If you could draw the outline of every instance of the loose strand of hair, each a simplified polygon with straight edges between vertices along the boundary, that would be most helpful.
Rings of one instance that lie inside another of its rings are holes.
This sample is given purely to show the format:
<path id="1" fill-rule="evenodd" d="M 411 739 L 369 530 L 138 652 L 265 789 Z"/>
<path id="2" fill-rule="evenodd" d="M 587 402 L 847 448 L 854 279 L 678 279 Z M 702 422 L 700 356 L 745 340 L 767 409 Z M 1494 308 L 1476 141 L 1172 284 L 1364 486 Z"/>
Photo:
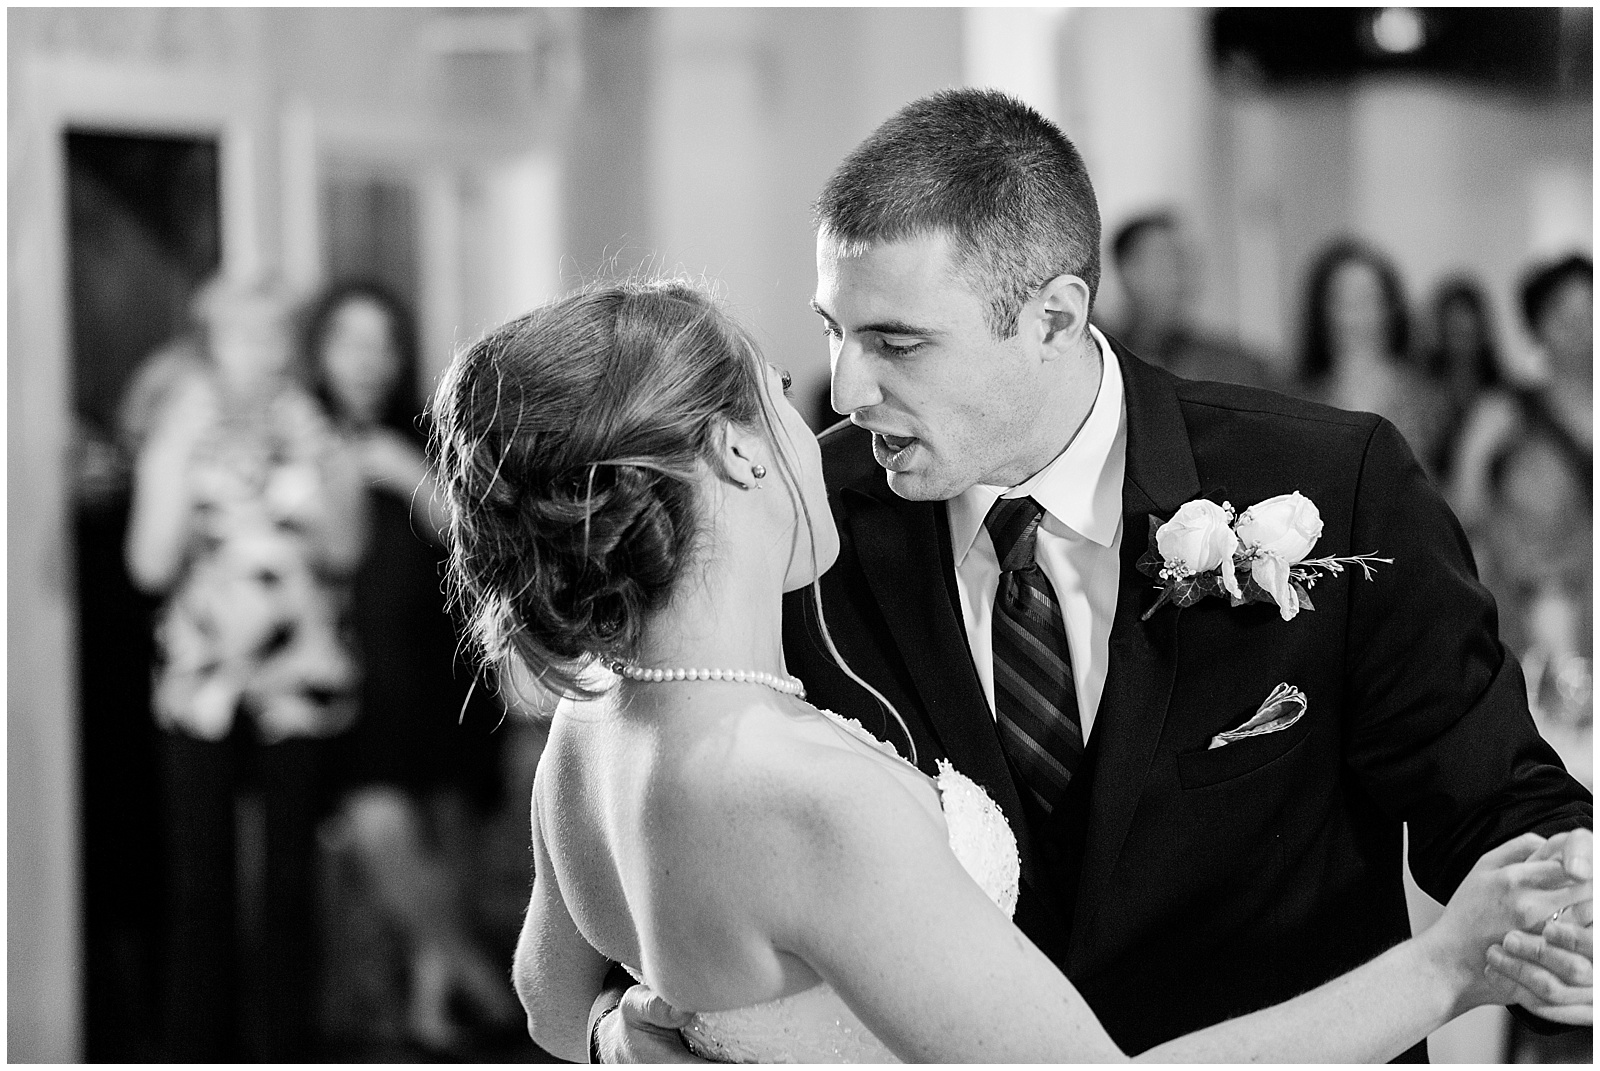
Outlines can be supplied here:
<path id="1" fill-rule="evenodd" d="M 694 479 L 693 473 L 680 468 L 658 462 L 646 457 L 639 456 L 613 459 L 594 462 L 589 466 L 591 471 L 597 467 L 637 468 L 652 471 L 675 480 L 688 482 Z"/>
<path id="2" fill-rule="evenodd" d="M 813 593 L 813 604 L 817 617 L 818 629 L 830 658 L 845 675 L 869 693 L 896 722 L 905 736 L 910 754 L 909 760 L 914 766 L 919 762 L 915 741 L 907 723 L 894 705 L 884 694 L 858 674 L 847 662 L 837 648 L 826 620 L 821 593 L 820 575 L 810 586 Z"/>
<path id="3" fill-rule="evenodd" d="M 502 443 L 502 447 L 495 467 L 484 487 L 476 507 L 481 510 L 489 495 L 497 482 L 511 448 L 511 443 L 508 437 Z M 479 443 L 488 438 L 490 427 L 495 423 L 500 411 L 504 374 L 503 370 L 497 362 L 495 366 L 496 378 L 495 407 L 488 420 L 484 421 L 484 429 L 479 439 Z M 472 456 L 476 456 L 476 447 L 472 452 Z"/>
<path id="4" fill-rule="evenodd" d="M 845 675 L 869 693 L 898 725 L 907 742 L 910 761 L 914 766 L 917 761 L 916 744 L 908 725 L 898 710 L 882 693 L 851 668 L 838 650 L 827 624 L 821 597 L 821 569 L 816 554 L 817 541 L 815 523 L 803 494 L 798 491 L 799 479 L 785 451 L 779 448 L 776 458 L 787 492 L 798 507 L 797 514 L 803 519 L 808 535 L 809 551 L 814 579 L 810 585 L 820 633 L 830 658 Z M 762 420 L 775 444 L 780 429 L 763 391 L 760 402 Z M 792 439 L 785 428 L 780 433 L 792 444 Z M 797 525 L 794 539 L 798 540 L 799 530 Z"/>
<path id="5" fill-rule="evenodd" d="M 591 463 L 588 469 L 584 521 L 583 562 L 586 570 L 589 562 L 591 523 L 593 511 L 593 494 L 595 474 L 599 463 Z"/>

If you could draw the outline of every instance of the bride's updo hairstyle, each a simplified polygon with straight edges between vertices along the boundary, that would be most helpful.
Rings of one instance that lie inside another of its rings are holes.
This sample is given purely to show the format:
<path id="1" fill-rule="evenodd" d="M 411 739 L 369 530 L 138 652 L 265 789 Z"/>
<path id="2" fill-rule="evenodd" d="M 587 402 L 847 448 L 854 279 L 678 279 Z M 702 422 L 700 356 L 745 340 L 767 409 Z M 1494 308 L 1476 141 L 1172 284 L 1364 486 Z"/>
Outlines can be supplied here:
<path id="1" fill-rule="evenodd" d="M 440 381 L 432 406 L 434 460 L 447 510 L 451 599 L 485 665 L 510 673 L 514 682 L 535 678 L 534 706 L 547 711 L 554 696 L 595 697 L 605 686 L 587 672 L 596 660 L 632 662 L 647 620 L 665 605 L 686 569 L 705 548 L 699 486 L 701 460 L 720 472 L 720 429 L 727 424 L 762 430 L 775 447 L 788 434 L 767 398 L 764 363 L 751 337 L 697 284 L 663 281 L 608 281 L 556 299 L 488 333 L 456 356 Z M 875 697 L 904 733 L 915 762 L 915 743 L 894 705 L 843 661 L 824 620 L 819 586 L 811 587 L 821 638 L 839 669 Z M 787 449 L 774 449 L 775 466 L 805 531 L 816 569 L 814 524 Z"/>
<path id="2" fill-rule="evenodd" d="M 696 466 L 701 459 L 718 466 L 719 420 L 772 433 L 759 356 L 750 337 L 695 285 L 676 281 L 608 281 L 556 299 L 501 326 L 458 354 L 442 379 L 433 403 L 435 461 L 448 510 L 451 594 L 487 664 L 498 666 L 514 654 L 549 693 L 589 696 L 583 672 L 595 658 L 631 660 L 647 617 L 664 605 L 699 545 L 702 529 Z"/>

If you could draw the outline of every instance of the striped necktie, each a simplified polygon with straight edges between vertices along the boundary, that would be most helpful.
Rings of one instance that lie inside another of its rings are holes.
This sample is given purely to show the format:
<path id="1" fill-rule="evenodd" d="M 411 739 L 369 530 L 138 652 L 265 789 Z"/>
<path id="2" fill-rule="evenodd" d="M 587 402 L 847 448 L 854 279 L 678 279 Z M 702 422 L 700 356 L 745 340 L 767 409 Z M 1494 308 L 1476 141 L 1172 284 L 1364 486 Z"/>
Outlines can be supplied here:
<path id="1" fill-rule="evenodd" d="M 992 617 L 995 709 L 1001 744 L 1020 787 L 1044 820 L 1057 812 L 1083 756 L 1084 746 L 1069 650 L 1060 607 L 1049 579 L 1035 561 L 1036 534 L 1043 510 L 1032 498 L 999 499 L 984 518 L 1000 563 L 1001 574 Z"/>

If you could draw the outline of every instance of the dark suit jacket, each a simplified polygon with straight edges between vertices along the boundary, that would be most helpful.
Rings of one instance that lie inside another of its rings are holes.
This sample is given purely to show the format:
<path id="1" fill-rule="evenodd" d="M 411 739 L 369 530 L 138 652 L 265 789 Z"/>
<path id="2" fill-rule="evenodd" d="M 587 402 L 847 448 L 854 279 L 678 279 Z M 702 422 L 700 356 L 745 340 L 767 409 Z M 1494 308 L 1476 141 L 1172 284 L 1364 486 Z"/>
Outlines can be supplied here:
<path id="1" fill-rule="evenodd" d="M 1526 830 L 1548 833 L 1591 823 L 1591 799 L 1539 736 L 1529 717 L 1521 669 L 1497 639 L 1494 602 L 1477 580 L 1465 536 L 1392 426 L 1374 415 L 1348 413 L 1259 390 L 1176 379 L 1114 346 L 1124 373 L 1128 427 L 1120 590 L 1110 642 L 1109 676 L 1071 808 L 1051 828 L 1029 830 L 964 639 L 944 503 L 900 500 L 872 460 L 866 433 L 844 424 L 823 435 L 823 457 L 843 551 L 820 585 L 827 624 L 845 660 L 886 694 L 909 724 L 923 769 L 942 756 L 986 787 L 1018 831 L 1025 875 L 1017 923 L 1075 982 L 1118 1043 L 1133 1054 L 1194 1029 L 1282 1001 L 1357 966 L 1410 935 L 1402 884 L 1402 823 L 1410 825 L 1410 862 L 1421 887 L 1443 902 L 1483 852 Z M 1370 581 L 1351 571 L 1314 586 L 1315 608 L 1285 623 L 1271 604 L 1232 607 L 1221 597 L 1139 618 L 1157 597 L 1151 580 L 1134 569 L 1152 524 L 1198 496 L 1245 506 L 1296 489 L 1318 505 L 1326 528 L 1313 556 L 1374 553 L 1395 559 Z M 791 594 L 785 613 L 788 667 L 806 682 L 812 703 L 855 717 L 891 741 L 904 738 L 878 705 L 834 666 L 818 640 L 808 592 Z M 1208 751 L 1210 737 L 1245 721 L 1280 681 L 1298 686 L 1308 698 L 1307 714 L 1290 729 Z"/>

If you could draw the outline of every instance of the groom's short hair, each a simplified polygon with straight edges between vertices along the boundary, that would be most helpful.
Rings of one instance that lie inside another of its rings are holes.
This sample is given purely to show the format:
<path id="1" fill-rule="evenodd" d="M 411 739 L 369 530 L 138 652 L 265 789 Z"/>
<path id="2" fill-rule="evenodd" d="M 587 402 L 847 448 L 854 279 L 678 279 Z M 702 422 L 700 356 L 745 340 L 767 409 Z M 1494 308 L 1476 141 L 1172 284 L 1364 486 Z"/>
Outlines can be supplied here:
<path id="1" fill-rule="evenodd" d="M 994 89 L 948 89 L 911 102 L 881 125 L 846 157 L 828 180 L 814 206 L 814 223 L 836 241 L 863 246 L 945 233 L 953 240 L 958 269 L 989 302 L 988 321 L 997 338 L 1013 335 L 1021 306 L 1048 281 L 1062 274 L 1078 275 L 1087 283 L 1092 306 L 1100 275 L 1100 220 L 1093 188 L 1081 156 L 1060 129 L 1026 104 Z"/>

